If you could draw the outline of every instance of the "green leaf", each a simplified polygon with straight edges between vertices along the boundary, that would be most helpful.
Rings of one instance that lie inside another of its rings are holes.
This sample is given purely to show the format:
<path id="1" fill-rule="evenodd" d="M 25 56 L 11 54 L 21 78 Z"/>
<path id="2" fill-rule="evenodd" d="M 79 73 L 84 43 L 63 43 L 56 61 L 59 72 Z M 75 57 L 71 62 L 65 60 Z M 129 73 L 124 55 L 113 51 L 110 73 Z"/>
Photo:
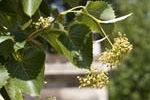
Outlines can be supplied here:
<path id="1" fill-rule="evenodd" d="M 102 20 L 108 20 L 115 19 L 115 15 L 114 11 L 111 6 L 112 5 L 110 5 L 107 3 L 103 1 L 94 1 L 96 2 L 93 1 L 89 1 L 86 6 L 86 8 L 89 14 L 90 14 L 96 18 Z"/>
<path id="2" fill-rule="evenodd" d="M 21 30 L 25 30 L 30 24 L 31 26 L 32 20 L 31 18 L 30 20 L 25 23 L 21 26 Z"/>
<path id="3" fill-rule="evenodd" d="M 12 40 L 13 41 L 14 40 L 12 36 L 0 36 L 0 43 L 1 43 L 7 40 Z"/>
<path id="4" fill-rule="evenodd" d="M 17 86 L 13 84 L 12 79 L 8 80 L 10 81 L 5 85 L 5 88 L 11 100 L 23 100 L 22 94 L 20 89 L 18 88 L 17 87 Z"/>
<path id="5" fill-rule="evenodd" d="M 107 24 L 107 25 L 105 24 L 99 23 L 92 18 L 90 17 L 92 16 L 96 18 L 101 21 L 102 20 L 110 20 L 115 18 L 115 15 L 113 10 L 111 6 L 112 5 L 110 5 L 103 1 L 89 1 L 86 6 L 86 8 L 87 12 L 91 15 L 90 16 L 85 14 L 81 14 L 83 13 L 77 15 L 77 20 L 90 27 L 92 31 L 94 31 L 99 32 L 103 37 L 102 31 L 99 26 L 101 24 L 101 25 L 106 33 L 109 34 L 111 34 L 112 33 L 114 28 L 114 24 Z"/>
<path id="6" fill-rule="evenodd" d="M 36 11 L 39 7 L 42 1 L 43 0 L 22 0 L 22 2 L 24 13 L 26 13 L 29 17 L 33 17 L 32 16 Z"/>
<path id="7" fill-rule="evenodd" d="M 23 48 L 24 48 L 24 47 L 26 43 L 25 41 L 21 42 L 16 42 L 14 46 L 14 50 L 17 51 Z"/>
<path id="8" fill-rule="evenodd" d="M 47 4 L 47 1 L 43 0 L 42 1 L 42 2 L 40 6 L 41 7 L 39 7 L 41 12 L 48 17 L 49 15 L 50 17 L 50 12 L 51 14 L 50 9 L 50 5 Z"/>
<path id="9" fill-rule="evenodd" d="M 66 2 L 72 7 L 78 6 L 79 4 L 79 0 L 63 0 Z"/>
<path id="10" fill-rule="evenodd" d="M 13 50 L 13 37 L 9 36 L 0 36 L 0 55 L 4 55 L 4 56 L 9 54 L 13 52 L 14 48 Z"/>
<path id="11" fill-rule="evenodd" d="M 43 34 L 40 35 L 51 44 L 55 49 L 56 50 L 61 54 L 63 53 L 61 48 L 57 42 L 58 40 L 58 36 L 62 34 L 66 34 L 64 33 L 66 32 L 58 29 L 49 29 L 51 28 L 48 29 L 43 31 Z"/>
<path id="12" fill-rule="evenodd" d="M 60 35 L 58 40 L 59 40 L 58 42 L 62 49 L 64 54 L 72 63 L 78 67 L 83 68 L 89 68 L 91 64 L 93 59 L 92 52 L 92 34 L 90 28 L 82 24 L 75 24 L 71 25 L 71 26 L 69 30 L 69 33 L 67 34 L 62 34 Z"/>
<path id="13" fill-rule="evenodd" d="M 14 28 L 18 27 L 18 23 L 16 22 L 19 22 L 17 18 L 18 16 L 17 14 L 16 16 L 13 12 L 13 14 L 9 13 L 7 13 L 4 11 L 2 11 L 4 12 L 0 11 L 0 26 L 2 26 L 5 30 L 9 30 L 7 29 L 11 30 L 16 29 Z M 12 3 L 9 3 L 9 7 L 10 5 Z M 1 4 L 0 6 L 1 8 Z M 9 0 L 9 1 L 10 1 L 11 0 Z"/>
<path id="14" fill-rule="evenodd" d="M 92 60 L 92 34 L 90 28 L 82 24 L 74 24 L 70 26 L 69 33 L 68 33 L 65 31 L 64 31 L 57 29 L 50 29 L 42 33 L 41 36 L 51 44 L 55 49 L 61 53 L 62 53 L 75 65 L 81 68 L 89 68 L 91 64 Z"/>
<path id="15" fill-rule="evenodd" d="M 14 78 L 13 81 L 14 85 L 18 87 L 16 88 L 18 88 L 23 92 L 25 92 L 32 96 L 40 96 L 40 93 L 43 87 L 44 83 L 44 64 L 41 70 L 35 79 L 27 80 L 21 80 L 17 78 Z"/>
<path id="16" fill-rule="evenodd" d="M 91 15 L 89 16 L 89 15 L 83 14 L 82 13 L 77 15 L 77 20 L 90 27 L 92 31 L 94 31 L 99 32 L 103 37 L 102 31 L 99 26 L 101 24 L 102 27 L 107 34 L 111 34 L 112 33 L 114 28 L 114 24 L 112 23 L 106 24 L 108 25 L 101 23 L 99 23 L 92 18 L 90 17 L 91 16 L 95 17 L 96 18 L 101 21 L 102 20 L 110 20 L 115 19 L 115 14 L 111 6 L 112 5 L 110 5 L 107 3 L 103 1 L 89 1 L 86 6 L 86 8 L 87 12 Z"/>
<path id="17" fill-rule="evenodd" d="M 33 96 L 37 96 L 39 95 L 43 85 L 44 71 L 44 67 L 43 67 L 45 60 L 45 56 L 44 52 L 36 48 L 30 48 L 26 50 L 20 55 L 23 55 L 19 61 L 13 60 L 9 61 L 6 67 L 8 71 L 9 72 L 11 77 L 13 78 L 13 82 L 17 88 L 18 88 L 23 92 L 25 92 Z"/>
<path id="18" fill-rule="evenodd" d="M 110 23 L 114 23 L 125 19 L 132 15 L 132 13 L 125 15 L 114 19 L 105 21 L 101 21 L 101 23 L 106 23 L 104 24 Z"/>
<path id="19" fill-rule="evenodd" d="M 3 14 L 1 11 L 0 14 L 1 12 L 0 17 L 0 26 L 4 26 L 2 27 L 6 26 L 4 27 L 8 26 L 7 27 L 9 26 L 9 22 L 6 16 L 6 14 Z"/>
<path id="20" fill-rule="evenodd" d="M 7 79 L 9 78 L 9 75 L 7 71 L 4 67 L 4 66 L 0 64 L 0 89 L 3 88 L 1 87 L 7 83 Z"/>
<path id="21" fill-rule="evenodd" d="M 81 22 L 86 25 L 90 27 L 92 31 L 98 31 L 98 27 L 100 27 L 96 24 L 98 23 L 96 22 L 91 18 L 87 15 L 83 14 L 79 14 L 77 15 L 77 19 L 80 23 Z"/>

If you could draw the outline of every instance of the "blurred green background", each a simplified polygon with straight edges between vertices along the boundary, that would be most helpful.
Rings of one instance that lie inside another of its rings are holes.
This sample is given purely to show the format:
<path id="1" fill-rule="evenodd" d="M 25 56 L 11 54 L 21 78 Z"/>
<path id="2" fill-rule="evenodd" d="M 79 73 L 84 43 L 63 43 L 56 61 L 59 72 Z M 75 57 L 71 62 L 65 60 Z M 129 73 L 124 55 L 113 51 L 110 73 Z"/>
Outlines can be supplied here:
<path id="1" fill-rule="evenodd" d="M 123 61 L 123 62 L 112 74 L 112 75 L 109 86 L 108 85 L 109 93 L 109 100 L 150 100 L 150 0 L 113 0 L 113 6 L 115 10 L 117 10 L 116 14 L 119 16 L 124 14 L 131 13 L 132 11 L 133 15 L 129 18 L 121 22 L 116 24 L 116 27 L 114 33 L 115 34 L 119 31 L 126 34 L 129 39 L 129 40 L 133 45 L 133 50 L 129 57 Z"/>

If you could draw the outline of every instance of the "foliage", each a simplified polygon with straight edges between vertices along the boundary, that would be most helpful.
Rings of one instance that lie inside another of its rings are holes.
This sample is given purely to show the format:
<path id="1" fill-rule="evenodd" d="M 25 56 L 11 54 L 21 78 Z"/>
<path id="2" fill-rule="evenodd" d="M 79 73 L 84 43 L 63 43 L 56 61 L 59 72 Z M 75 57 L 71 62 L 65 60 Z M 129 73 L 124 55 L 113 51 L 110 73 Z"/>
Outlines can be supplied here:
<path id="1" fill-rule="evenodd" d="M 150 52 L 150 47 L 149 42 L 150 44 L 150 37 L 149 30 L 150 24 L 147 22 L 150 22 L 150 9 L 149 11 L 150 4 L 149 6 L 150 2 L 147 0 L 143 0 L 141 3 L 141 0 L 116 0 L 116 2 L 115 3 L 117 8 L 116 8 L 118 12 L 133 12 L 133 16 L 129 18 L 126 22 L 122 23 L 122 22 L 117 24 L 116 27 L 117 27 L 116 31 L 120 31 L 124 33 L 126 33 L 129 38 L 129 39 L 133 44 L 133 50 L 131 54 L 128 59 L 125 60 L 123 64 L 120 65 L 113 75 L 110 82 L 109 88 L 110 100 L 150 100 L 150 84 L 149 86 L 150 80 L 150 55 L 149 50 Z"/>
<path id="2" fill-rule="evenodd" d="M 72 6 L 76 6 L 68 10 L 60 13 L 53 9 L 51 5 L 49 5 L 43 0 L 1 0 L 0 3 L 0 82 L 1 94 L 5 99 L 5 95 L 8 95 L 7 99 L 14 100 L 23 100 L 21 92 L 24 92 L 33 96 L 39 96 L 41 90 L 43 86 L 44 76 L 45 54 L 45 48 L 43 48 L 46 44 L 41 41 L 46 41 L 54 47 L 59 53 L 64 55 L 76 66 L 80 68 L 85 68 L 89 69 L 91 64 L 93 60 L 92 49 L 92 36 L 94 30 L 99 33 L 105 38 L 106 38 L 109 43 L 112 44 L 110 40 L 107 35 L 112 33 L 114 23 L 118 21 L 122 20 L 131 15 L 127 15 L 119 18 L 115 18 L 114 12 L 112 8 L 108 3 L 100 1 L 95 1 L 97 2 L 90 1 L 84 6 L 77 6 L 77 2 L 66 2 Z M 75 17 L 72 22 L 68 22 L 65 20 L 65 16 L 70 13 L 74 13 Z"/>

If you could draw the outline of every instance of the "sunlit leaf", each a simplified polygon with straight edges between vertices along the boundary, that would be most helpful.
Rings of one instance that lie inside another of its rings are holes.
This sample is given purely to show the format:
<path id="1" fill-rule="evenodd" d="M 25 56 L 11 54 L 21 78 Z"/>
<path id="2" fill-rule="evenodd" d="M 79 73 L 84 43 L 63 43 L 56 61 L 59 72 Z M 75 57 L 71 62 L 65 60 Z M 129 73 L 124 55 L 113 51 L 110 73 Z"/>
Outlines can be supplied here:
<path id="1" fill-rule="evenodd" d="M 111 6 L 111 5 L 103 1 L 89 1 L 86 6 L 86 8 L 89 14 L 90 14 L 96 18 L 102 20 L 108 20 L 115 19 L 115 15 L 114 11 Z"/>
<path id="2" fill-rule="evenodd" d="M 12 79 L 8 80 L 10 81 L 5 85 L 5 88 L 8 94 L 10 99 L 13 100 L 23 100 L 22 94 L 20 89 L 18 88 L 16 88 L 18 87 L 14 85 L 12 81 Z"/>
<path id="3" fill-rule="evenodd" d="M 7 40 L 13 40 L 13 37 L 11 36 L 0 36 L 0 43 L 1 43 Z"/>
<path id="4" fill-rule="evenodd" d="M 101 23 L 105 23 L 106 24 L 110 23 L 114 23 L 125 19 L 132 15 L 132 13 L 129 14 L 124 16 L 123 16 L 110 20 L 105 21 L 101 21 Z"/>
<path id="5" fill-rule="evenodd" d="M 25 41 L 21 42 L 16 42 L 14 46 L 14 50 L 17 51 L 20 49 L 24 48 L 24 47 L 26 43 Z"/>
<path id="6" fill-rule="evenodd" d="M 9 78 L 9 75 L 7 71 L 4 66 L 0 64 L 0 89 L 3 88 L 1 87 L 7 83 L 7 79 Z"/>
<path id="7" fill-rule="evenodd" d="M 42 1 L 43 0 L 22 0 L 23 9 L 26 14 L 31 17 L 36 11 L 39 7 Z"/>

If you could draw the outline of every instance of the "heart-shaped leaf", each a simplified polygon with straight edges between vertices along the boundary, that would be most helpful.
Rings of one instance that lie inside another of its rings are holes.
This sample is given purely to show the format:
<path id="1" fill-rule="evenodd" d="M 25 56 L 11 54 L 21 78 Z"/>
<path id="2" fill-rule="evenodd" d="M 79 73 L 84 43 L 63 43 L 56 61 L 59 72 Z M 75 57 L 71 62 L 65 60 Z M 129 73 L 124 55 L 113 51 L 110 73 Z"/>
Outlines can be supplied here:
<path id="1" fill-rule="evenodd" d="M 13 78 L 13 82 L 17 88 L 18 88 L 23 92 L 25 92 L 33 96 L 35 96 L 39 95 L 42 88 L 44 75 L 44 70 L 43 66 L 45 61 L 45 56 L 44 52 L 36 48 L 30 48 L 26 50 L 25 50 L 23 54 L 20 54 L 23 56 L 19 58 L 22 59 L 18 61 L 14 60 L 9 61 L 7 66 L 6 67 L 8 71 L 9 72 L 11 77 Z"/>
<path id="2" fill-rule="evenodd" d="M 78 67 L 83 68 L 89 68 L 91 64 L 93 59 L 92 56 L 93 58 L 92 51 L 92 34 L 90 28 L 85 25 L 81 24 L 75 24 L 71 25 L 71 26 L 69 30 L 69 33 L 67 34 L 61 34 L 59 37 L 58 42 L 63 51 L 64 55 L 75 65 Z"/>

